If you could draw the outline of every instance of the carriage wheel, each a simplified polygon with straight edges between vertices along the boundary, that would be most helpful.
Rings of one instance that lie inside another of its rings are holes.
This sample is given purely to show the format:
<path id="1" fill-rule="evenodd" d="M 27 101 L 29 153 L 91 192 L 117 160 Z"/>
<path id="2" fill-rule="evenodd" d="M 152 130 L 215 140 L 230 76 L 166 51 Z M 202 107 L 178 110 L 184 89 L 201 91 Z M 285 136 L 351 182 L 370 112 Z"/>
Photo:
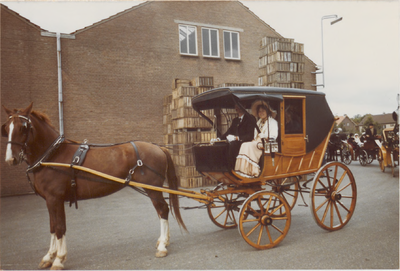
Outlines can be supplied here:
<path id="1" fill-rule="evenodd" d="M 266 249 L 271 248 L 279 244 L 287 234 L 290 228 L 291 218 L 290 207 L 283 197 L 270 191 L 259 191 L 248 197 L 241 207 L 239 215 L 239 231 L 244 240 L 250 245 L 258 249 Z"/>
<path id="2" fill-rule="evenodd" d="M 226 229 L 235 228 L 237 227 L 237 223 L 234 212 L 238 212 L 240 210 L 239 206 L 243 203 L 244 199 L 239 201 L 239 198 L 243 196 L 240 194 L 233 193 L 231 194 L 220 195 L 218 198 L 214 198 L 213 203 L 207 205 L 208 214 L 212 222 L 219 227 Z"/>
<path id="3" fill-rule="evenodd" d="M 347 165 L 351 164 L 352 159 L 350 151 L 347 148 L 343 150 L 342 155 L 342 161 Z"/>
<path id="4" fill-rule="evenodd" d="M 384 160 L 382 151 L 380 150 L 379 149 L 378 159 L 381 171 L 384 172 L 385 170 Z"/>
<path id="5" fill-rule="evenodd" d="M 362 166 L 366 166 L 367 165 L 368 155 L 366 151 L 365 150 L 361 150 L 359 156 L 359 161 Z"/>
<path id="6" fill-rule="evenodd" d="M 353 175 L 346 165 L 336 162 L 331 162 L 320 168 L 314 177 L 312 189 L 310 193 L 310 207 L 314 218 L 317 224 L 322 228 L 332 231 L 341 229 L 348 223 L 354 212 L 356 204 L 357 192 L 355 180 Z"/>
<path id="7" fill-rule="evenodd" d="M 293 209 L 296 203 L 298 196 L 299 186 L 299 182 L 297 178 L 298 177 L 290 177 L 288 178 L 278 179 L 271 182 L 272 187 L 272 191 L 278 194 L 284 198 L 287 202 L 291 210 Z"/>
<path id="8" fill-rule="evenodd" d="M 367 156 L 368 160 L 367 158 L 367 164 L 371 164 L 373 162 L 374 158 L 374 154 L 371 154 L 367 152 L 368 155 Z"/>

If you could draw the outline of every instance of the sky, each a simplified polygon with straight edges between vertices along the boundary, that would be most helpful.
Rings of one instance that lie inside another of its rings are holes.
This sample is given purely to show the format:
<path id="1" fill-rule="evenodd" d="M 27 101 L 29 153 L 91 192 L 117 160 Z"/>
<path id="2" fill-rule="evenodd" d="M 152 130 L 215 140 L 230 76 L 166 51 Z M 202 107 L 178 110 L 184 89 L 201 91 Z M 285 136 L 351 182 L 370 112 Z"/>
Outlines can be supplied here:
<path id="1" fill-rule="evenodd" d="M 322 66 L 322 58 L 324 63 L 325 87 L 318 87 L 318 91 L 324 92 L 333 113 L 339 116 L 346 114 L 350 117 L 357 115 L 391 113 L 398 108 L 398 95 L 400 87 L 400 50 L 399 37 L 400 0 L 386 0 L 350 1 L 346 0 L 328 1 L 317 0 L 307 1 L 286 0 L 274 1 L 249 1 L 245 0 L 241 2 L 260 18 L 285 38 L 292 38 L 296 42 L 304 44 L 305 53 L 317 66 Z M 141 1 L 0 1 L 2 3 L 40 27 L 51 32 L 70 33 L 83 28 L 138 4 Z M 327 15 L 336 15 L 343 18 L 340 22 L 330 25 L 334 19 L 321 19 Z M 317 84 L 323 84 L 322 75 L 317 75 Z"/>

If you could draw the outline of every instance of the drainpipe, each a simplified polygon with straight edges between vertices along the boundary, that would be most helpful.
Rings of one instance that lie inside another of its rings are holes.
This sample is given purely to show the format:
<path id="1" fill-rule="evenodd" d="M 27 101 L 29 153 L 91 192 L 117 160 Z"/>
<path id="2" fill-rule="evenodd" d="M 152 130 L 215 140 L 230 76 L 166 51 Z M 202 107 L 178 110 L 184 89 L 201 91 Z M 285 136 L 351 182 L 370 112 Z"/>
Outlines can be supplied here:
<path id="1" fill-rule="evenodd" d="M 61 35 L 58 31 L 56 34 L 57 44 L 57 54 L 58 74 L 58 94 L 59 114 L 60 135 L 63 136 L 64 134 L 64 128 L 63 109 L 63 96 L 62 81 L 62 77 L 61 58 Z"/>

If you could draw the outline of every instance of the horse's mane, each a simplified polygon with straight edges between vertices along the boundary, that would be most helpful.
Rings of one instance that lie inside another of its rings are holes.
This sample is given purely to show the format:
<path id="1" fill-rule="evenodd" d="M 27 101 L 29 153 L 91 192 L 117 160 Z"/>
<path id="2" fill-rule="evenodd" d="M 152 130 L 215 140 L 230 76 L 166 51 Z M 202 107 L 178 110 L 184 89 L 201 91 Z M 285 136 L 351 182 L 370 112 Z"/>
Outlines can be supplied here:
<path id="1" fill-rule="evenodd" d="M 31 113 L 31 115 L 32 115 L 38 119 L 45 122 L 47 124 L 53 129 L 56 131 L 58 131 L 51 123 L 49 116 L 45 113 L 33 110 Z M 77 143 L 79 142 L 72 140 L 68 140 L 73 143 Z"/>
<path id="2" fill-rule="evenodd" d="M 51 123 L 50 119 L 46 113 L 45 115 L 45 113 L 34 110 L 31 112 L 31 116 L 32 115 L 42 121 L 43 121 L 50 126 L 55 130 L 56 130 L 54 126 Z"/>

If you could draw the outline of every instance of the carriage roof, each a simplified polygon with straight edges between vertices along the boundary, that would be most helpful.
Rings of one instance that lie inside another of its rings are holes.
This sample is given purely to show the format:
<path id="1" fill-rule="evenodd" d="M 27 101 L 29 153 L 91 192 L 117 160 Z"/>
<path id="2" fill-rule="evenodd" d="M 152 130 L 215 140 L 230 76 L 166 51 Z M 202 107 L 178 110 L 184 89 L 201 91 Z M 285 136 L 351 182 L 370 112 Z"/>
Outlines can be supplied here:
<path id="1" fill-rule="evenodd" d="M 308 137 L 307 152 L 313 150 L 329 133 L 335 119 L 327 103 L 324 93 L 315 91 L 291 88 L 263 87 L 225 87 L 213 89 L 197 95 L 192 98 L 192 107 L 204 117 L 206 117 L 199 111 L 204 110 L 218 108 L 234 108 L 238 101 L 244 108 L 250 108 L 253 102 L 260 99 L 275 102 L 282 102 L 285 98 L 296 97 L 304 97 L 306 101 L 305 105 L 306 121 L 306 134 Z"/>

